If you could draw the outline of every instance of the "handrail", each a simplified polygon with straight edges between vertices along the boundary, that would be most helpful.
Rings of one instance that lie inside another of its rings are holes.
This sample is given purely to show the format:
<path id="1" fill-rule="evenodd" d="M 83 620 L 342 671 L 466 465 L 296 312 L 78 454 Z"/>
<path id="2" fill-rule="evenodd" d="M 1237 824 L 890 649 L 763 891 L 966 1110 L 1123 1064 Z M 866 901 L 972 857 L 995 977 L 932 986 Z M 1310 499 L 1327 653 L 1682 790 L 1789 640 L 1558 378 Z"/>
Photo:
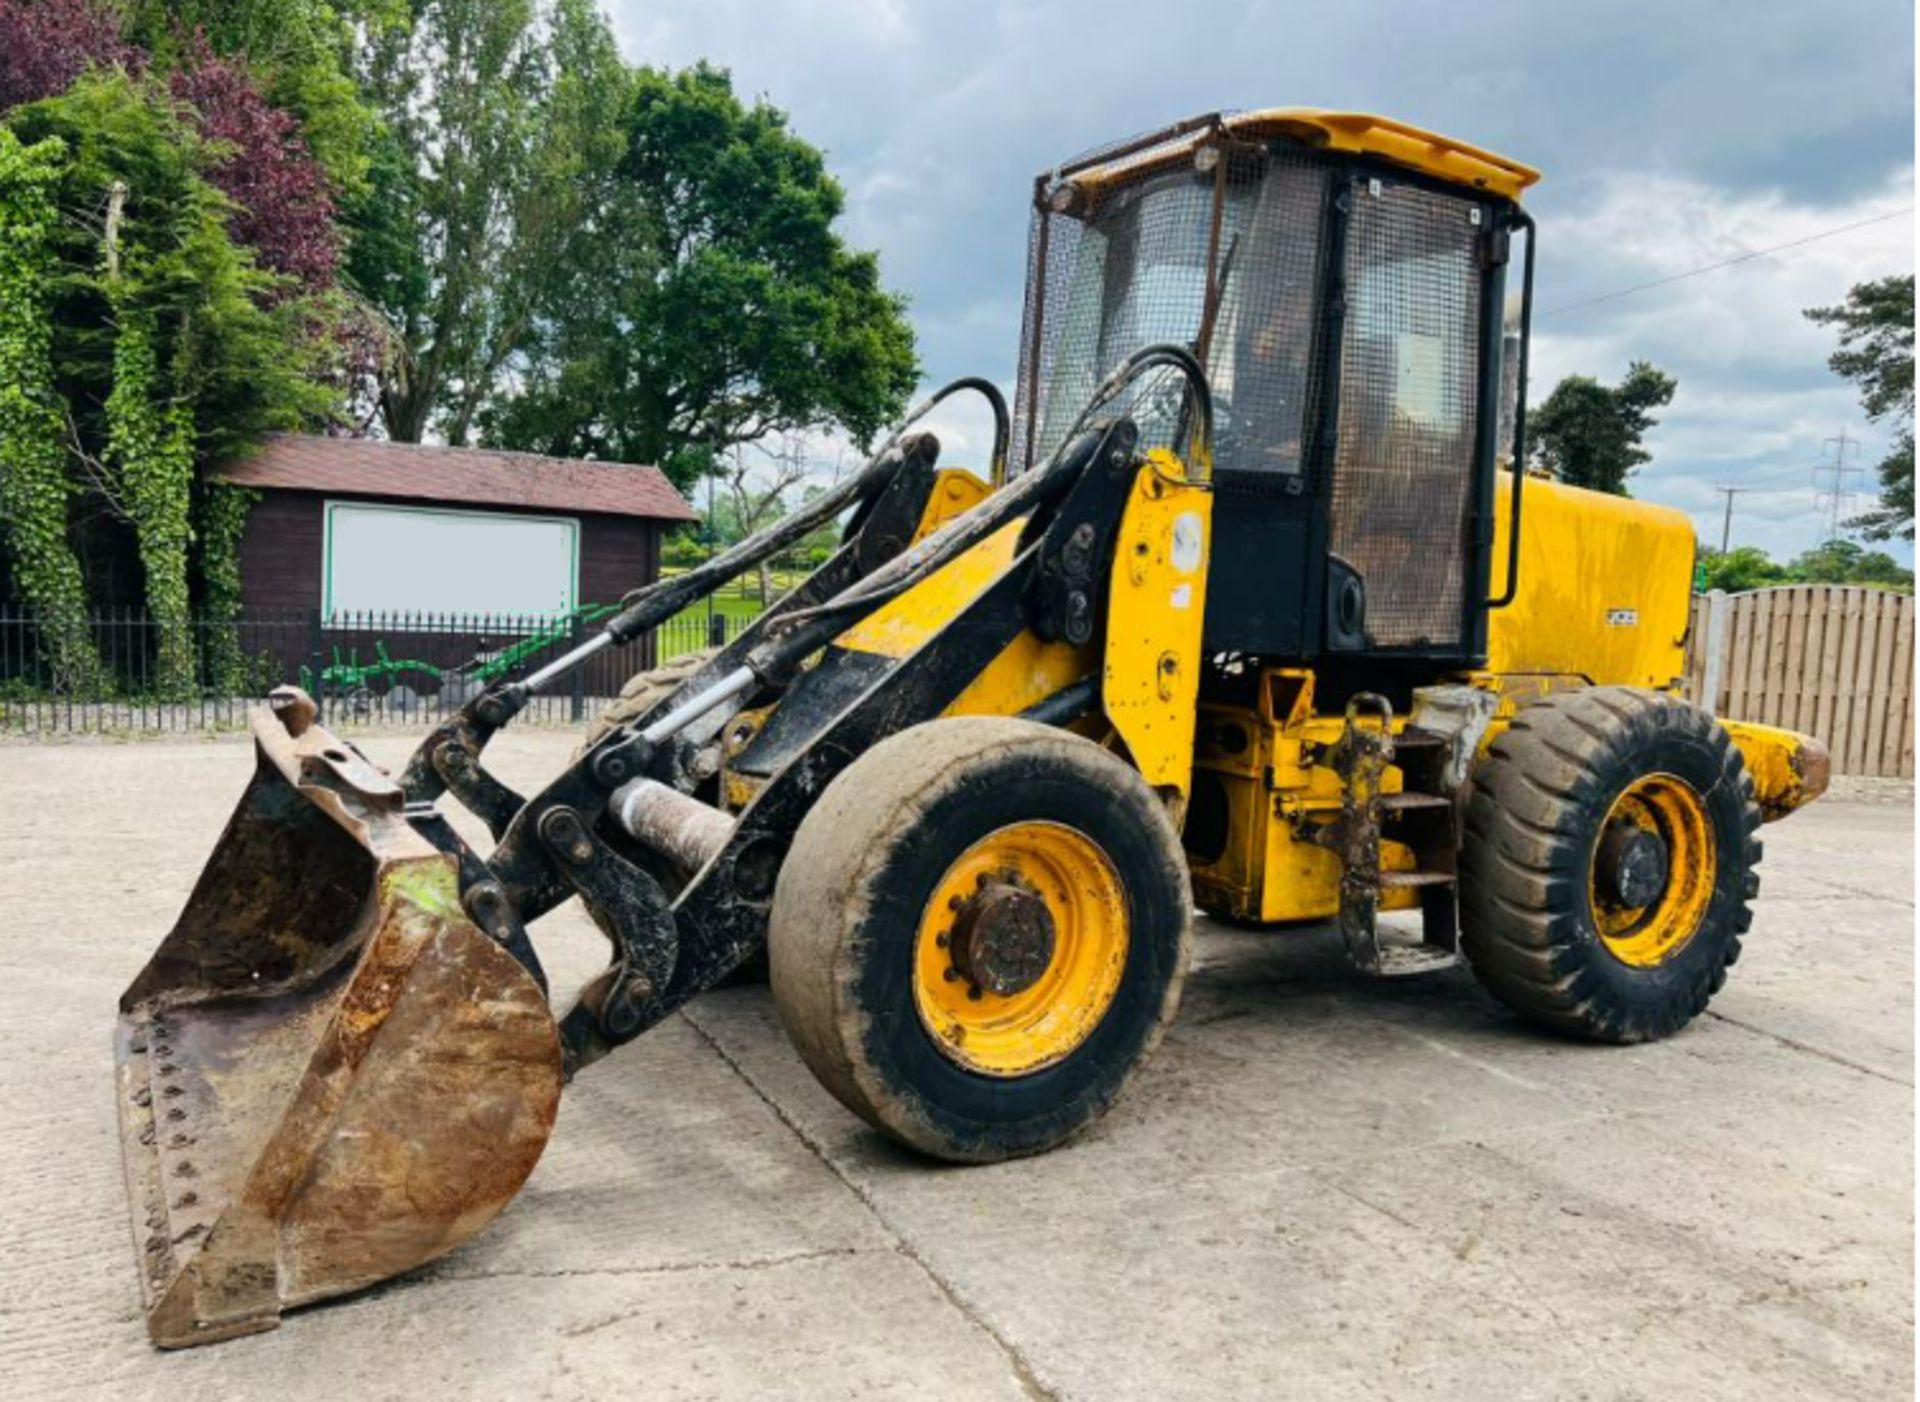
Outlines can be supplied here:
<path id="1" fill-rule="evenodd" d="M 1525 464 L 1526 445 L 1525 432 L 1527 389 L 1534 284 L 1536 228 L 1530 216 L 1517 208 L 1512 213 L 1513 221 L 1525 229 L 1526 239 L 1521 307 L 1521 329 L 1513 435 L 1512 486 L 1509 508 L 1508 553 L 1506 586 L 1501 594 L 1486 601 L 1487 609 L 1505 608 L 1516 598 L 1519 574 L 1523 487 L 1527 476 Z"/>

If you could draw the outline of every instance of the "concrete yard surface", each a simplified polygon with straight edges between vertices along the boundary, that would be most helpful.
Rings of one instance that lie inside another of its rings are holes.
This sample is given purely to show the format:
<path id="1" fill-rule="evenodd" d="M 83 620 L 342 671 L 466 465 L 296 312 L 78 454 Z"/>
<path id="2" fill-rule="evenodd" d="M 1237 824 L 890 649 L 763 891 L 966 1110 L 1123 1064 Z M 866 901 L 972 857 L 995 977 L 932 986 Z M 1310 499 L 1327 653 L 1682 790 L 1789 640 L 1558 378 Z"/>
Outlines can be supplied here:
<path id="1" fill-rule="evenodd" d="M 1673 1041 L 1631 1049 L 1580 1046 L 1521 1027 L 1461 972 L 1372 984 L 1345 970 L 1335 933 L 1245 934 L 1204 924 L 1180 1020 L 1120 1106 L 1087 1136 L 1050 1156 L 985 1168 L 941 1168 L 890 1146 L 821 1091 L 790 1048 L 763 987 L 718 991 L 581 1075 L 530 1185 L 478 1239 L 427 1268 L 348 1300 L 290 1314 L 277 1332 L 171 1355 L 150 1349 L 141 1318 L 119 1157 L 110 1033 L 115 1000 L 173 920 L 252 767 L 245 743 L 0 744 L 0 1009 L 8 1052 L 0 1072 L 0 1372 L 7 1397 L 306 1398 L 402 1397 L 1461 1398 L 1905 1398 L 1913 1395 L 1913 838 L 1911 806 L 1830 801 L 1766 830 L 1762 894 L 1744 954 L 1710 1013 Z M 604 960 L 604 944 L 575 907 L 534 929 L 559 985 L 576 984 Z M 508 732 L 489 754 L 504 779 L 530 790 L 566 759 L 572 735 Z M 363 742 L 382 764 L 405 756 L 407 736 Z"/>

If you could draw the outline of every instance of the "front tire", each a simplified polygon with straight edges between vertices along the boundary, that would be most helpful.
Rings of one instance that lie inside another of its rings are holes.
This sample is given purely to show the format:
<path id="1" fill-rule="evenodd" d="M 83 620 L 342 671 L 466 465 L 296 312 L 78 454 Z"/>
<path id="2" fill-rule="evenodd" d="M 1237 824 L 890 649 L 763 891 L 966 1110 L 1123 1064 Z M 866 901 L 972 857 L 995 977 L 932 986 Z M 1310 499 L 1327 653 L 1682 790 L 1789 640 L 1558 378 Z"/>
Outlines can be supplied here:
<path id="1" fill-rule="evenodd" d="M 1684 1027 L 1722 986 L 1752 920 L 1748 902 L 1757 894 L 1760 814 L 1741 755 L 1711 716 L 1673 696 L 1623 687 L 1598 687 L 1553 695 L 1522 710 L 1475 768 L 1460 862 L 1461 939 L 1474 973 L 1495 997 L 1531 1021 L 1587 1039 L 1624 1044 L 1660 1039 Z"/>
<path id="2" fill-rule="evenodd" d="M 718 652 L 718 648 L 708 648 L 684 654 L 630 678 L 617 697 L 608 702 L 591 724 L 574 758 L 586 753 L 606 735 L 621 726 L 644 715 L 706 665 Z"/>
<path id="3" fill-rule="evenodd" d="M 771 983 L 783 1021 L 808 1067 L 843 1104 L 895 1139 L 939 1159 L 980 1162 L 1039 1152 L 1066 1140 L 1104 1113 L 1152 1051 L 1176 1010 L 1191 940 L 1191 901 L 1179 839 L 1158 798 L 1133 769 L 1089 740 L 1027 721 L 969 716 L 923 723 L 874 746 L 831 783 L 802 824 L 782 870 L 770 918 Z"/>

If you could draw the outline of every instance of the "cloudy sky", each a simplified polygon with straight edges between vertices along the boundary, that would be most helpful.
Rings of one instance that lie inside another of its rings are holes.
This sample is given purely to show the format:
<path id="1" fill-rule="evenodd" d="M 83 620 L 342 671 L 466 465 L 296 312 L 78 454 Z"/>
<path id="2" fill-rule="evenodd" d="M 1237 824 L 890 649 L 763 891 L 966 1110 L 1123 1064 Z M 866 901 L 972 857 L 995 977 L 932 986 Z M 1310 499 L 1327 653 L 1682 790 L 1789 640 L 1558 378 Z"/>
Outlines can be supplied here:
<path id="1" fill-rule="evenodd" d="M 1344 0 L 1332 6 L 1242 0 L 609 0 L 622 48 L 631 61 L 679 65 L 704 57 L 733 69 L 738 88 L 788 109 L 798 132 L 822 147 L 849 193 L 848 237 L 880 252 L 887 282 L 908 294 L 929 381 L 975 372 L 1011 381 L 1021 306 L 1027 203 L 1034 173 L 1097 143 L 1215 108 L 1308 105 L 1384 112 L 1517 157 L 1546 172 L 1528 202 L 1542 226 L 1534 378 L 1536 399 L 1568 372 L 1616 379 L 1636 357 L 1651 360 L 1679 379 L 1679 393 L 1650 442 L 1656 461 L 1635 480 L 1635 494 L 1691 510 L 1711 544 L 1720 534 L 1719 482 L 1756 489 L 1737 498 L 1733 539 L 1788 556 L 1819 539 L 1810 468 L 1842 428 L 1865 443 L 1861 464 L 1877 462 L 1884 438 L 1863 421 L 1852 390 L 1825 370 L 1832 334 L 1803 320 L 1800 308 L 1839 301 L 1853 282 L 1913 269 L 1915 224 L 1911 212 L 1655 290 L 1579 306 L 1590 299 L 1914 205 L 1913 11 L 1910 0 L 1486 0 L 1457 4 Z M 963 421 L 942 433 L 950 443 L 978 432 Z"/>

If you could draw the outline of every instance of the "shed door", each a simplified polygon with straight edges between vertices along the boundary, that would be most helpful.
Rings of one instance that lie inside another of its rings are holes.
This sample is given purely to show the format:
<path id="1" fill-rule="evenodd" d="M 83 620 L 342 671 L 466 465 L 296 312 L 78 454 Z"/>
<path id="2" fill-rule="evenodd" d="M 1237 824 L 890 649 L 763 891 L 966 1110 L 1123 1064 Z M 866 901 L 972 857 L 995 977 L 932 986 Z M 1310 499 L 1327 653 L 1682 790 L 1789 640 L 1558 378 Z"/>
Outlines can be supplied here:
<path id="1" fill-rule="evenodd" d="M 327 502 L 322 610 L 328 615 L 364 612 L 424 612 L 465 615 L 553 615 L 572 609 L 577 601 L 579 523 L 575 519 L 351 502 Z"/>

